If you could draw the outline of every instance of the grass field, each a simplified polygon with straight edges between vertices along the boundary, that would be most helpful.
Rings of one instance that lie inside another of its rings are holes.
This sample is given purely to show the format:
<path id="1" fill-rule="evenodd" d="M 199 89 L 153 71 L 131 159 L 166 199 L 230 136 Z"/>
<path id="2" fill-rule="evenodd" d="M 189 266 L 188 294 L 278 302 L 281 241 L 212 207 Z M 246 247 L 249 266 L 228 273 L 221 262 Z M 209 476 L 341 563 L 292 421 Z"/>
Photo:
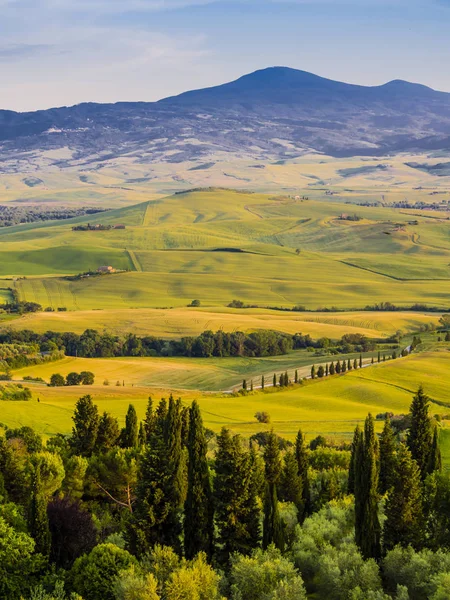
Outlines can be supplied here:
<path id="1" fill-rule="evenodd" d="M 433 218 L 425 211 L 409 212 L 388 207 L 348 206 L 342 198 L 301 200 L 290 197 L 217 189 L 182 193 L 109 211 L 93 220 L 107 224 L 125 223 L 126 229 L 102 231 L 72 231 L 73 224 L 92 222 L 92 215 L 68 221 L 21 225 L 0 230 L 0 276 L 27 276 L 14 283 L 20 298 L 53 307 L 64 306 L 71 310 L 183 307 L 196 297 L 209 307 L 222 307 L 235 298 L 261 306 L 290 306 L 301 304 L 310 309 L 335 306 L 342 309 L 359 309 L 369 303 L 387 301 L 406 306 L 419 302 L 445 307 L 450 293 L 450 222 L 446 211 Z M 71 281 L 56 276 L 98 268 L 102 263 L 129 270 L 128 273 Z M 340 218 L 355 211 L 360 221 L 350 221 Z"/>
<path id="2" fill-rule="evenodd" d="M 257 423 L 254 417 L 255 411 L 266 410 L 271 416 L 273 428 L 280 434 L 292 439 L 300 426 L 311 437 L 320 433 L 342 439 L 350 439 L 356 423 L 364 419 L 368 412 L 375 414 L 388 411 L 398 414 L 407 412 L 413 395 L 421 382 L 432 399 L 431 414 L 448 414 L 450 410 L 450 372 L 448 368 L 449 350 L 441 349 L 379 364 L 360 370 L 282 390 L 256 391 L 250 395 L 237 397 L 221 394 L 211 394 L 193 390 L 173 393 L 181 396 L 186 403 L 197 397 L 201 406 L 206 426 L 217 432 L 224 424 L 234 431 L 248 435 L 269 427 Z M 67 388 L 52 388 L 30 383 L 34 399 L 29 402 L 3 402 L 1 406 L 1 421 L 11 426 L 31 425 L 46 436 L 59 431 L 65 433 L 70 432 L 72 411 L 76 401 L 83 394 L 90 393 L 102 411 L 106 409 L 123 421 L 129 402 L 135 404 L 139 417 L 143 418 L 148 395 L 158 398 L 169 394 L 167 382 L 175 376 L 167 359 L 160 359 L 161 375 L 155 375 L 165 384 L 146 387 L 138 385 L 132 387 L 130 377 L 146 377 L 144 368 L 140 360 L 132 361 L 125 387 L 113 385 L 125 367 L 117 360 L 108 360 L 112 386 L 99 385 Z M 66 368 L 92 366 L 92 362 L 67 358 Z M 198 361 L 184 375 L 184 380 L 197 377 Z M 27 372 L 39 372 L 32 368 L 15 372 L 15 377 L 22 376 Z M 44 366 L 50 372 L 55 372 L 54 365 Z M 115 362 L 119 365 L 116 370 L 112 369 Z M 206 364 L 203 368 L 207 370 L 212 366 Z M 208 376 L 204 372 L 199 381 Z"/>
<path id="3" fill-rule="evenodd" d="M 231 332 L 236 330 L 251 331 L 262 329 L 270 329 L 292 334 L 297 333 L 309 334 L 315 339 L 326 337 L 337 339 L 348 333 L 360 333 L 370 337 L 382 337 L 391 335 L 397 331 L 412 332 L 418 331 L 421 326 L 431 324 L 438 325 L 440 314 L 413 312 L 356 312 L 334 313 L 297 313 L 258 309 L 233 309 L 216 307 L 212 308 L 140 309 L 127 309 L 29 313 L 10 322 L 9 326 L 15 329 L 30 329 L 37 332 L 54 331 L 62 332 L 67 331 L 81 333 L 88 328 L 119 334 L 134 333 L 140 335 L 151 334 L 160 337 L 175 338 L 185 336 L 197 335 L 206 330 Z M 60 300 L 62 305 L 64 301 L 63 295 Z"/>

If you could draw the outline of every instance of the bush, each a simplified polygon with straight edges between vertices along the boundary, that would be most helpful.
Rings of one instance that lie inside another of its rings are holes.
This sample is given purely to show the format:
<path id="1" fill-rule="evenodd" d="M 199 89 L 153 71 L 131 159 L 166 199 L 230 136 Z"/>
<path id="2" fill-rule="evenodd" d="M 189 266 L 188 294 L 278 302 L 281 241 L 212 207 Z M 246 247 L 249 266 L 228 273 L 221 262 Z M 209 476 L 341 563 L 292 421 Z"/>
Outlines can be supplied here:
<path id="1" fill-rule="evenodd" d="M 50 380 L 50 384 L 48 384 L 52 387 L 60 387 L 65 385 L 65 379 L 61 374 L 57 373 L 51 375 Z"/>
<path id="2" fill-rule="evenodd" d="M 263 411 L 259 411 L 255 413 L 255 417 L 259 423 L 269 423 L 270 421 L 270 416 L 267 412 Z"/>

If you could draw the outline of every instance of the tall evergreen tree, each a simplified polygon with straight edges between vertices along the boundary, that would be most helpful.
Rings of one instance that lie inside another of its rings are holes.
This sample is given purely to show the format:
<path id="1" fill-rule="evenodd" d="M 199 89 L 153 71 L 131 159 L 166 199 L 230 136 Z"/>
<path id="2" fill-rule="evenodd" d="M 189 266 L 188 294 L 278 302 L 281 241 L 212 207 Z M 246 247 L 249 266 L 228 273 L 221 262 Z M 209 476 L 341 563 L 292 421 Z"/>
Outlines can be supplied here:
<path id="1" fill-rule="evenodd" d="M 47 557 L 49 557 L 51 545 L 51 537 L 47 513 L 47 502 L 44 495 L 41 482 L 40 465 L 37 464 L 34 471 L 33 476 L 31 494 L 28 517 L 28 524 L 30 535 L 35 541 L 35 551 Z"/>
<path id="2" fill-rule="evenodd" d="M 356 460 L 357 454 L 360 450 L 360 445 L 362 442 L 362 433 L 359 424 L 358 424 L 355 429 L 351 447 L 351 453 L 349 469 L 348 482 L 348 494 L 355 494 L 355 480 Z"/>
<path id="3" fill-rule="evenodd" d="M 285 386 L 289 386 L 289 377 L 287 372 L 286 370 L 284 377 Z"/>
<path id="4" fill-rule="evenodd" d="M 397 461 L 396 459 L 397 445 L 394 432 L 391 425 L 390 418 L 386 416 L 384 427 L 380 437 L 379 445 L 380 451 L 380 466 L 379 489 L 380 493 L 384 494 L 389 490 L 393 483 L 395 477 Z"/>
<path id="5" fill-rule="evenodd" d="M 303 482 L 299 473 L 297 460 L 294 451 L 288 449 L 284 456 L 282 470 L 279 487 L 279 496 L 282 501 L 292 503 L 303 511 Z"/>
<path id="6" fill-rule="evenodd" d="M 436 424 L 433 431 L 433 436 L 429 456 L 427 468 L 428 473 L 430 474 L 436 471 L 440 472 L 442 469 L 442 461 L 439 440 L 439 432 L 438 427 Z"/>
<path id="7" fill-rule="evenodd" d="M 146 441 L 146 433 L 144 423 L 141 421 L 139 425 L 138 444 L 139 448 L 141 448 L 145 445 Z"/>
<path id="8" fill-rule="evenodd" d="M 336 373 L 339 374 L 341 373 L 341 364 L 339 360 L 338 360 L 336 364 Z"/>
<path id="9" fill-rule="evenodd" d="M 110 450 L 115 446 L 116 446 L 119 440 L 120 432 L 119 425 L 117 419 L 105 411 L 100 418 L 98 428 L 95 447 L 95 452 L 106 452 Z"/>
<path id="10" fill-rule="evenodd" d="M 261 389 L 264 390 L 265 388 L 265 383 L 264 374 L 261 379 Z"/>
<path id="11" fill-rule="evenodd" d="M 378 517 L 379 453 L 377 440 L 375 436 L 373 419 L 370 413 L 365 422 L 363 436 L 358 446 L 355 462 L 355 540 L 365 559 L 372 558 L 378 561 L 381 557 L 381 529 Z"/>
<path id="12" fill-rule="evenodd" d="M 139 428 L 137 414 L 134 405 L 130 404 L 126 415 L 125 422 L 125 427 L 122 431 L 121 439 L 122 447 L 127 448 L 135 448 L 138 446 L 138 442 Z"/>
<path id="13" fill-rule="evenodd" d="M 307 451 L 303 434 L 301 430 L 299 430 L 296 437 L 295 446 L 295 455 L 298 467 L 298 474 L 302 482 L 302 503 L 298 507 L 298 519 L 301 524 L 310 512 L 311 505 L 310 488 L 310 483 L 308 470 L 309 464 Z"/>
<path id="14" fill-rule="evenodd" d="M 242 388 L 243 390 L 247 390 L 247 384 L 246 379 L 244 379 L 242 384 Z"/>
<path id="15" fill-rule="evenodd" d="M 325 376 L 328 376 L 329 374 L 329 366 L 327 362 L 325 370 Z"/>
<path id="16" fill-rule="evenodd" d="M 248 527 L 250 519 L 249 510 L 256 511 L 255 518 L 259 519 L 259 511 L 257 505 L 256 498 L 249 498 L 253 492 L 252 483 L 253 476 L 250 453 L 243 448 L 240 436 L 231 436 L 228 429 L 223 428 L 217 439 L 218 448 L 216 454 L 214 490 L 215 519 L 218 532 L 218 540 L 219 544 L 218 555 L 219 562 L 223 564 L 227 563 L 231 553 L 236 552 L 247 554 L 252 551 L 251 544 L 254 540 L 251 532 Z"/>
<path id="17" fill-rule="evenodd" d="M 347 362 L 347 370 L 350 371 L 351 371 L 353 367 L 352 366 L 351 359 L 349 358 Z"/>
<path id="18" fill-rule="evenodd" d="M 149 439 L 152 433 L 154 426 L 153 402 L 153 400 L 149 396 L 148 400 L 144 422 L 144 426 L 146 437 L 146 439 Z"/>
<path id="19" fill-rule="evenodd" d="M 184 518 L 184 542 L 186 558 L 191 559 L 199 552 L 203 551 L 210 558 L 212 554 L 213 544 L 213 524 L 214 512 L 207 457 L 207 446 L 203 424 L 198 403 L 193 401 L 190 411 L 190 422 L 188 446 L 189 459 L 188 472 L 188 486 Z"/>
<path id="20" fill-rule="evenodd" d="M 362 368 L 363 366 L 363 361 L 362 354 L 360 354 L 359 359 L 359 368 Z"/>
<path id="21" fill-rule="evenodd" d="M 294 376 L 294 383 L 297 384 L 298 382 L 298 371 L 296 368 Z"/>
<path id="22" fill-rule="evenodd" d="M 316 371 L 315 366 L 314 364 L 311 368 L 311 379 L 315 379 L 316 375 Z"/>
<path id="23" fill-rule="evenodd" d="M 75 454 L 86 457 L 90 457 L 95 448 L 99 424 L 98 407 L 94 404 L 91 395 L 87 395 L 80 398 L 76 404 L 73 417 L 74 425 L 72 429 L 72 435 L 70 439 L 70 443 L 73 449 Z"/>
<path id="24" fill-rule="evenodd" d="M 385 511 L 386 519 L 384 525 L 384 548 L 386 552 L 392 549 L 398 544 L 406 547 L 410 545 L 417 549 L 422 547 L 424 539 L 424 527 L 420 470 L 410 451 L 404 444 L 400 444 L 397 454 L 396 474 L 386 502 Z"/>
<path id="25" fill-rule="evenodd" d="M 277 381 L 276 374 L 274 374 L 273 377 L 273 387 L 276 387 L 277 385 Z"/>
<path id="26" fill-rule="evenodd" d="M 281 462 L 279 446 L 277 437 L 272 429 L 268 436 L 266 445 L 264 449 L 266 488 L 264 504 L 263 543 L 263 547 L 266 548 L 272 543 L 282 551 L 284 548 L 284 542 L 283 527 L 279 511 L 277 489 L 281 474 Z"/>
<path id="27" fill-rule="evenodd" d="M 353 364 L 353 369 L 356 370 L 357 370 L 358 366 L 358 362 L 356 358 L 355 357 Z"/>
<path id="28" fill-rule="evenodd" d="M 347 369 L 347 364 L 345 360 L 345 358 L 342 362 L 342 365 L 341 369 L 342 373 L 345 373 Z"/>
<path id="29" fill-rule="evenodd" d="M 381 361 L 381 354 L 379 350 L 378 352 L 377 359 L 378 363 L 382 362 Z"/>
<path id="30" fill-rule="evenodd" d="M 323 378 L 325 374 L 324 368 L 321 364 L 318 368 L 317 375 L 319 378 Z"/>
<path id="31" fill-rule="evenodd" d="M 330 375 L 334 375 L 336 371 L 335 368 L 334 362 L 332 362 L 330 366 Z"/>
<path id="32" fill-rule="evenodd" d="M 432 432 L 430 419 L 428 414 L 430 399 L 425 393 L 421 385 L 414 397 L 410 408 L 411 416 L 411 425 L 407 437 L 407 445 L 411 453 L 412 457 L 417 463 L 419 467 L 422 479 L 424 480 L 428 473 L 428 465 L 432 442 Z"/>

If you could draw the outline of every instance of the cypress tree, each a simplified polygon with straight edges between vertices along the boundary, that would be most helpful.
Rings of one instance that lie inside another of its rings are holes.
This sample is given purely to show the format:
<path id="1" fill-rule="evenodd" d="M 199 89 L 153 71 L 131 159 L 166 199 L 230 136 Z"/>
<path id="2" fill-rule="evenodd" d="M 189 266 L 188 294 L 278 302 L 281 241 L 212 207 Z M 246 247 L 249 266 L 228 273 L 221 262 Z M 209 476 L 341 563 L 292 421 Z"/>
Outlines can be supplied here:
<path id="1" fill-rule="evenodd" d="M 311 379 L 315 379 L 316 375 L 316 371 L 315 366 L 314 364 L 311 368 Z"/>
<path id="2" fill-rule="evenodd" d="M 363 437 L 358 446 L 355 462 L 355 476 L 354 480 L 355 494 L 355 540 L 365 559 L 373 558 L 378 561 L 381 557 L 381 529 L 378 517 L 379 458 L 378 443 L 375 435 L 373 417 L 369 414 L 365 421 Z"/>
<path id="3" fill-rule="evenodd" d="M 118 420 L 105 411 L 100 418 L 97 433 L 95 447 L 95 452 L 106 452 L 113 448 L 118 443 L 120 435 Z"/>
<path id="4" fill-rule="evenodd" d="M 148 400 L 144 422 L 144 426 L 146 437 L 146 439 L 149 439 L 152 433 L 154 426 L 153 403 L 152 398 L 149 396 Z"/>
<path id="5" fill-rule="evenodd" d="M 429 456 L 427 468 L 428 473 L 430 474 L 436 471 L 440 472 L 442 469 L 442 461 L 440 448 L 439 441 L 439 432 L 438 427 L 439 426 L 435 425 L 433 433 L 433 437 Z"/>
<path id="6" fill-rule="evenodd" d="M 297 506 L 298 510 L 298 519 L 301 524 L 303 522 L 310 512 L 311 505 L 310 494 L 310 485 L 308 469 L 309 465 L 308 456 L 303 434 L 301 430 L 299 430 L 296 437 L 295 448 L 295 455 L 298 467 L 298 474 L 302 482 L 302 504 Z"/>
<path id="7" fill-rule="evenodd" d="M 360 354 L 359 359 L 359 368 L 362 368 L 363 367 L 363 363 L 362 354 Z"/>
<path id="8" fill-rule="evenodd" d="M 385 511 L 386 519 L 384 525 L 384 548 L 386 552 L 400 544 L 405 547 L 410 545 L 419 550 L 423 544 L 424 534 L 424 526 L 420 474 L 420 470 L 410 451 L 404 444 L 400 444 L 397 454 L 396 475 L 386 501 Z"/>
<path id="9" fill-rule="evenodd" d="M 384 352 L 383 354 L 383 362 L 387 361 L 386 360 L 386 356 Z"/>
<path id="10" fill-rule="evenodd" d="M 197 554 L 202 551 L 206 553 L 207 557 L 211 558 L 213 547 L 213 522 L 214 514 L 207 456 L 207 446 L 203 424 L 198 403 L 193 401 L 190 411 L 190 421 L 188 445 L 189 460 L 188 467 L 188 485 L 184 518 L 184 537 L 185 555 L 187 559 L 191 559 Z"/>
<path id="11" fill-rule="evenodd" d="M 242 388 L 243 390 L 247 390 L 247 384 L 246 379 L 244 379 L 242 384 Z"/>
<path id="12" fill-rule="evenodd" d="M 37 464 L 34 471 L 32 484 L 30 504 L 29 503 L 28 523 L 29 531 L 31 536 L 35 541 L 35 551 L 46 557 L 50 555 L 51 541 L 51 537 L 47 513 L 47 503 L 42 488 L 40 470 L 40 465 Z"/>
<path id="13" fill-rule="evenodd" d="M 285 385 L 286 387 L 289 386 L 289 377 L 287 372 L 286 370 L 284 377 Z"/>
<path id="14" fill-rule="evenodd" d="M 121 442 L 122 440 L 122 447 L 127 448 L 136 448 L 138 445 L 138 440 L 139 430 L 137 414 L 134 405 L 130 404 L 126 415 L 125 422 L 125 427 L 122 431 Z"/>
<path id="15" fill-rule="evenodd" d="M 348 494 L 354 494 L 355 490 L 355 480 L 356 458 L 357 453 L 359 450 L 359 444 L 361 443 L 361 439 L 362 433 L 358 424 L 355 429 L 351 447 L 351 453 L 349 469 L 348 484 Z"/>
<path id="16" fill-rule="evenodd" d="M 379 364 L 381 361 L 381 354 L 379 350 L 378 352 L 378 356 L 377 358 Z"/>
<path id="17" fill-rule="evenodd" d="M 189 426 L 189 422 L 190 414 L 189 407 L 182 407 L 181 414 L 181 418 L 182 428 L 181 433 L 182 447 L 187 449 L 188 443 Z"/>
<path id="18" fill-rule="evenodd" d="M 328 376 L 329 374 L 329 367 L 327 362 L 325 369 L 325 376 Z"/>
<path id="19" fill-rule="evenodd" d="M 339 374 L 341 373 L 341 364 L 339 360 L 338 360 L 336 364 L 336 373 Z"/>
<path id="20" fill-rule="evenodd" d="M 276 387 L 277 385 L 277 381 L 276 374 L 274 374 L 273 377 L 273 387 Z"/>
<path id="21" fill-rule="evenodd" d="M 282 551 L 284 548 L 284 543 L 283 528 L 279 512 L 277 489 L 281 473 L 281 463 L 279 446 L 277 437 L 272 430 L 269 435 L 264 450 L 266 489 L 264 505 L 263 540 L 263 547 L 266 548 L 272 543 Z"/>
<path id="22" fill-rule="evenodd" d="M 145 445 L 146 441 L 146 434 L 144 424 L 141 420 L 139 427 L 138 444 L 139 448 L 141 448 Z"/>
<path id="23" fill-rule="evenodd" d="M 347 364 L 345 360 L 342 361 L 342 365 L 341 369 L 342 373 L 345 373 L 347 369 Z"/>
<path id="24" fill-rule="evenodd" d="M 215 516 L 220 548 L 217 553 L 219 562 L 226 564 L 231 553 L 236 552 L 248 554 L 252 551 L 251 544 L 254 540 L 249 525 L 252 520 L 248 511 L 257 511 L 252 517 L 259 520 L 259 511 L 257 505 L 256 498 L 249 498 L 254 492 L 252 485 L 253 474 L 250 453 L 243 448 L 240 436 L 231 436 L 228 429 L 223 428 L 217 439 L 218 448 L 216 452 L 214 491 Z"/>
<path id="25" fill-rule="evenodd" d="M 445 337 L 445 341 L 447 342 L 450 341 L 450 332 L 447 332 Z"/>
<path id="26" fill-rule="evenodd" d="M 325 374 L 324 367 L 321 365 L 320 365 L 317 372 L 317 376 L 320 378 L 323 378 Z"/>
<path id="27" fill-rule="evenodd" d="M 280 374 L 279 379 L 279 385 L 280 387 L 284 387 L 284 374 Z"/>
<path id="28" fill-rule="evenodd" d="M 386 417 L 383 430 L 380 436 L 379 446 L 380 450 L 380 467 L 379 488 L 380 494 L 385 494 L 390 488 L 392 486 L 395 475 L 397 446 L 394 432 L 391 425 L 390 419 L 387 415 Z"/>
<path id="29" fill-rule="evenodd" d="M 374 363 L 374 358 L 372 355 L 371 362 L 372 366 Z"/>
<path id="30" fill-rule="evenodd" d="M 253 380 L 251 380 L 250 385 L 250 391 L 253 391 Z"/>
<path id="31" fill-rule="evenodd" d="M 294 378 L 295 385 L 296 384 L 298 383 L 298 371 L 296 368 Z"/>
<path id="32" fill-rule="evenodd" d="M 333 361 L 330 366 L 330 371 L 329 369 L 330 375 L 334 375 L 336 371 L 335 370 L 335 366 Z"/>
<path id="33" fill-rule="evenodd" d="M 356 358 L 355 357 L 353 364 L 353 369 L 356 370 L 357 370 L 358 367 L 358 363 Z"/>
<path id="34" fill-rule="evenodd" d="M 74 426 L 72 429 L 72 435 L 70 439 L 70 443 L 75 454 L 86 457 L 90 457 L 95 448 L 99 424 L 98 407 L 94 404 L 91 395 L 87 395 L 82 397 L 77 401 L 72 419 L 74 422 Z"/>
<path id="35" fill-rule="evenodd" d="M 279 488 L 279 495 L 281 500 L 285 502 L 290 502 L 302 509 L 302 504 L 303 500 L 302 496 L 303 488 L 303 482 L 298 470 L 298 463 L 294 452 L 290 449 L 285 452 Z"/>
<path id="36" fill-rule="evenodd" d="M 347 370 L 350 371 L 351 371 L 353 367 L 352 368 L 352 364 L 350 358 L 349 358 L 347 362 Z"/>
<path id="37" fill-rule="evenodd" d="M 265 383 L 264 374 L 261 379 L 261 388 L 263 391 L 265 387 Z"/>
<path id="38" fill-rule="evenodd" d="M 429 398 L 424 392 L 423 388 L 421 385 L 415 395 L 414 395 L 410 409 L 411 415 L 411 425 L 407 437 L 407 445 L 411 453 L 412 457 L 417 463 L 419 467 L 422 479 L 423 481 L 428 473 L 428 465 L 432 442 L 432 432 L 430 419 L 428 415 L 429 405 Z"/>

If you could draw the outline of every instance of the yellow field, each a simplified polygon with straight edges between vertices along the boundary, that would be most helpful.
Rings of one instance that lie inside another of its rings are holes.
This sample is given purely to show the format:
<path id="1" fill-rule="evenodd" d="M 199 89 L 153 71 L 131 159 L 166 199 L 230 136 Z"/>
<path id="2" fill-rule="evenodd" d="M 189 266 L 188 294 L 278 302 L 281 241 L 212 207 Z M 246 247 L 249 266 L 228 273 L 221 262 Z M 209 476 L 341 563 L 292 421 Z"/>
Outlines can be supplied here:
<path id="1" fill-rule="evenodd" d="M 127 309 L 30 313 L 10 322 L 9 326 L 15 329 L 30 329 L 40 333 L 51 330 L 59 332 L 70 331 L 81 333 L 88 328 L 119 334 L 134 333 L 140 335 L 153 335 L 158 337 L 173 338 L 198 335 L 206 330 L 231 332 L 238 330 L 248 332 L 260 329 L 270 329 L 292 334 L 297 333 L 309 334 L 315 339 L 323 337 L 338 339 L 347 333 L 360 333 L 370 337 L 381 337 L 391 335 L 397 331 L 414 332 L 426 324 L 438 325 L 440 314 L 413 312 L 357 312 L 335 313 L 309 313 L 287 312 L 259 309 L 245 309 L 241 310 L 217 307 L 213 309 L 202 308 L 150 309 Z"/>

